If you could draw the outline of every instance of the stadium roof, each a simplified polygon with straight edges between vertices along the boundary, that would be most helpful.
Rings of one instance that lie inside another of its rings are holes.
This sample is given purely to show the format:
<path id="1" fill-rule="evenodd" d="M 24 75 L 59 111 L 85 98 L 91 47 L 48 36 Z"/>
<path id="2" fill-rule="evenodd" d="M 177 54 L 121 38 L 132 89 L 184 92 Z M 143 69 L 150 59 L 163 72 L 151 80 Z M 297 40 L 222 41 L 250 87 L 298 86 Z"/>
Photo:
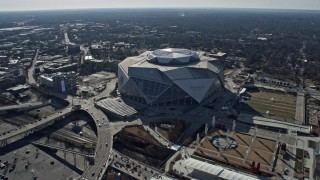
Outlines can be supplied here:
<path id="1" fill-rule="evenodd" d="M 161 65 L 178 64 L 187 64 L 194 61 L 198 61 L 200 60 L 199 53 L 191 50 L 183 49 L 172 48 L 169 48 L 165 49 L 159 49 L 154 51 L 148 55 L 147 59 L 149 62 Z"/>
<path id="2" fill-rule="evenodd" d="M 224 179 L 233 180 L 257 180 L 258 178 L 243 174 L 218 166 L 201 161 L 191 158 L 186 158 L 188 159 L 181 160 L 174 164 L 174 168 L 180 171 L 186 170 L 186 172 L 192 172 L 194 178 L 195 177 L 196 178 L 203 179 L 204 177 L 201 178 L 202 174 L 203 173 L 195 173 L 194 170 L 197 171 L 204 172 L 210 175 L 211 175 L 212 178 L 217 177 Z M 205 176 L 205 174 L 202 175 Z"/>
<path id="3" fill-rule="evenodd" d="M 208 68 L 212 70 L 213 72 L 218 73 L 222 68 L 222 64 L 218 59 L 205 56 L 204 57 L 204 52 L 196 52 L 198 56 L 199 60 L 197 61 L 190 61 L 189 63 L 185 64 L 169 64 L 171 63 L 164 64 L 150 63 L 150 60 L 148 60 L 149 56 L 154 52 L 151 51 L 147 51 L 138 56 L 130 57 L 127 58 L 118 65 L 123 69 L 126 74 L 128 74 L 129 68 L 136 68 L 134 67 L 141 68 L 152 68 L 157 69 L 163 72 L 174 70 L 184 67 L 193 68 L 207 69 Z"/>

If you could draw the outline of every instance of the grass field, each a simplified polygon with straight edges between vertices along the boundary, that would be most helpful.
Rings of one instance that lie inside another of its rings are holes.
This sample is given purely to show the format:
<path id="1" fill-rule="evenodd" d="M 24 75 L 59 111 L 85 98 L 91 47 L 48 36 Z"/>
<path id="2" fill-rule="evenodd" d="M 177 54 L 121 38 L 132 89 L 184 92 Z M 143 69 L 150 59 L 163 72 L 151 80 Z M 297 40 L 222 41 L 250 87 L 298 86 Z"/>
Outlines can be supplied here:
<path id="1" fill-rule="evenodd" d="M 212 137 L 221 134 L 225 134 L 225 131 L 218 130 L 204 139 L 201 144 L 196 151 L 196 154 L 206 158 L 220 161 L 228 163 L 237 166 L 237 164 L 242 164 L 246 151 L 248 150 L 251 139 L 250 135 L 240 133 L 236 133 L 232 136 L 236 141 L 238 143 L 238 147 L 235 149 L 229 149 L 224 151 L 220 157 L 218 150 L 214 147 L 210 141 Z M 269 171 L 272 166 L 272 159 L 274 151 L 276 151 L 275 146 L 275 141 L 265 139 L 257 137 L 253 142 L 252 149 L 249 154 L 245 163 L 247 165 L 251 165 L 252 162 L 259 163 L 261 164 L 261 168 Z"/>
<path id="2" fill-rule="evenodd" d="M 291 120 L 292 119 L 294 119 L 295 115 L 296 97 L 292 95 L 288 94 L 286 94 L 283 92 L 259 91 L 261 92 L 251 92 L 250 95 L 252 96 L 248 104 L 252 109 L 260 113 L 266 115 L 269 111 L 269 115 Z"/>
<path id="3" fill-rule="evenodd" d="M 225 69 L 224 71 L 224 75 L 227 76 L 231 75 L 235 70 L 238 70 L 236 69 Z"/>

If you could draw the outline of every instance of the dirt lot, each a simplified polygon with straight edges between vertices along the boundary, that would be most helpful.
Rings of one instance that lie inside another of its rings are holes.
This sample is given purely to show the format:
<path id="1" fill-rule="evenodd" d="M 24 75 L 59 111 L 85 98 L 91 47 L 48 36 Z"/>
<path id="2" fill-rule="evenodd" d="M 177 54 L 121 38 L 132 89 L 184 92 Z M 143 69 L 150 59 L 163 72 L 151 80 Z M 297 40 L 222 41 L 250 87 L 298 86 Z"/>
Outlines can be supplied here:
<path id="1" fill-rule="evenodd" d="M 227 133 L 218 129 L 217 131 L 210 135 L 205 138 L 201 143 L 200 147 L 196 150 L 196 154 L 209 159 L 216 160 L 235 165 L 242 164 L 244 158 L 247 150 L 248 150 L 251 139 L 250 135 L 239 133 L 234 133 L 232 137 L 238 144 L 238 148 L 232 149 L 224 150 L 220 156 L 219 154 L 219 150 L 212 145 L 211 141 L 212 137 L 219 135 L 219 134 L 224 135 Z M 252 148 L 245 162 L 246 165 L 251 165 L 253 161 L 255 164 L 260 163 L 262 169 L 268 171 L 272 166 L 272 161 L 273 153 L 276 149 L 275 148 L 276 146 L 275 141 L 265 139 L 258 137 L 254 140 Z"/>
<path id="2" fill-rule="evenodd" d="M 184 130 L 185 126 L 183 122 L 184 121 L 180 121 L 175 119 L 173 120 L 162 120 L 161 123 L 157 123 L 156 125 L 157 127 L 157 131 L 161 134 L 168 140 L 171 142 L 176 142 L 185 129 Z M 161 124 L 165 124 L 172 125 L 173 127 L 172 129 L 164 128 L 161 127 Z M 155 129 L 155 127 L 152 123 L 151 127 L 154 131 Z"/>

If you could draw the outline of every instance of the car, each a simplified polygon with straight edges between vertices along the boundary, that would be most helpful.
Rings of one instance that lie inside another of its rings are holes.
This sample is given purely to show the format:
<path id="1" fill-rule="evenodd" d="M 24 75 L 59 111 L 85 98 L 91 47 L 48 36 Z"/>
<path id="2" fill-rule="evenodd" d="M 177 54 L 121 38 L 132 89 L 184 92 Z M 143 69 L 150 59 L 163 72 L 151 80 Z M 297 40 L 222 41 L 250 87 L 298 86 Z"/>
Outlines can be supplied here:
<path id="1" fill-rule="evenodd" d="M 108 144 L 108 143 L 105 144 L 107 148 Z"/>
<path id="2" fill-rule="evenodd" d="M 121 160 L 124 162 L 128 163 L 129 161 L 129 159 L 125 157 L 121 157 Z"/>
<path id="3" fill-rule="evenodd" d="M 98 124 L 99 127 L 101 127 L 101 124 Z"/>

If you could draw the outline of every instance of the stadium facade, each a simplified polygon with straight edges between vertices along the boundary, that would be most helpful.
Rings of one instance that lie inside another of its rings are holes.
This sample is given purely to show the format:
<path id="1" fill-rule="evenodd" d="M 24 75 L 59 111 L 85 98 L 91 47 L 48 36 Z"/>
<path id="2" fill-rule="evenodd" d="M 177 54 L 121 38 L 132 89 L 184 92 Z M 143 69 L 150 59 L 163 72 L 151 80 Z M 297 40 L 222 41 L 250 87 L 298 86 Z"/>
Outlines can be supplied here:
<path id="1" fill-rule="evenodd" d="M 223 64 L 217 59 L 206 56 L 204 52 L 200 52 L 182 49 L 167 48 L 169 49 L 161 49 L 153 51 L 147 51 L 138 56 L 130 57 L 127 58 L 118 65 L 118 88 L 122 98 L 130 99 L 140 103 L 154 107 L 173 106 L 206 105 L 213 102 L 220 96 L 224 89 L 224 85 Z"/>

